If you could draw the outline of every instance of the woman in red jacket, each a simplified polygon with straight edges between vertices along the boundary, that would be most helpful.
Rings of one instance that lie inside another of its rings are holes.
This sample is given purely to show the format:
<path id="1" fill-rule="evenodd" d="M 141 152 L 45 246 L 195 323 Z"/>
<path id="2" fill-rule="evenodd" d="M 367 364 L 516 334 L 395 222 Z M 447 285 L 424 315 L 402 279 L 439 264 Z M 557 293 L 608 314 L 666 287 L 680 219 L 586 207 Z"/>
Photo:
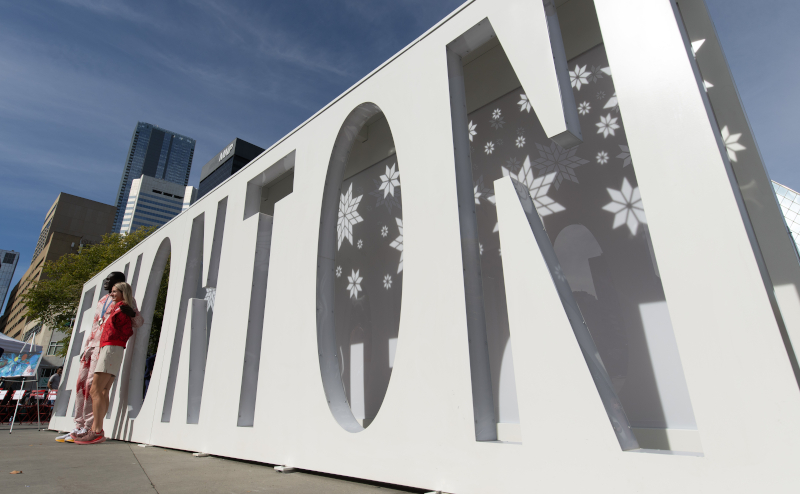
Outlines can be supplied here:
<path id="1" fill-rule="evenodd" d="M 112 308 L 110 314 L 104 322 L 100 342 L 100 351 L 90 392 L 93 400 L 93 406 L 94 422 L 90 431 L 75 438 L 75 444 L 96 444 L 105 441 L 103 422 L 109 406 L 109 393 L 113 382 L 120 370 L 127 341 L 133 334 L 132 319 L 121 310 L 124 305 L 133 306 L 133 299 L 132 290 L 129 284 L 122 282 L 114 285 L 110 294 L 115 304 Z"/>

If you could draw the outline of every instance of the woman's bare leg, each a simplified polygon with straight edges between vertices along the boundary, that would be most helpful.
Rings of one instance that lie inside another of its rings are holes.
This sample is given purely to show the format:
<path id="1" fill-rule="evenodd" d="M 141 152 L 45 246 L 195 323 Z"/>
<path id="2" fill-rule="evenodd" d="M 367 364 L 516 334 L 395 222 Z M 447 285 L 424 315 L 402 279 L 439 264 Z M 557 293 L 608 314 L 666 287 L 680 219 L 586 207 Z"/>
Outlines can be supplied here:
<path id="1" fill-rule="evenodd" d="M 103 431 L 103 422 L 109 406 L 109 392 L 115 376 L 107 373 L 95 372 L 91 390 L 93 410 L 94 420 L 92 430 L 98 433 Z"/>

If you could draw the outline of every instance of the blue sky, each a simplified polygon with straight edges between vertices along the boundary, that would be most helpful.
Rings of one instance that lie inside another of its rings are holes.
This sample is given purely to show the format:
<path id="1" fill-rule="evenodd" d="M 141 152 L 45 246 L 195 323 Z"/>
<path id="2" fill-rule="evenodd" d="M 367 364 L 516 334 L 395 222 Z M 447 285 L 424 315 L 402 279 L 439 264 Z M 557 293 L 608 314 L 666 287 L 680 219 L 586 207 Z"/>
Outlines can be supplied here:
<path id="1" fill-rule="evenodd" d="M 198 140 L 189 185 L 198 185 L 201 166 L 236 136 L 266 148 L 460 5 L 461 0 L 406 0 L 391 2 L 359 0 L 269 2 L 159 1 L 111 1 L 77 0 L 24 2 L 0 0 L 0 248 L 22 252 L 12 287 L 28 267 L 47 210 L 61 191 L 110 204 L 114 201 L 131 136 L 137 121 L 146 121 Z M 795 138 L 794 116 L 800 113 L 800 101 L 791 88 L 800 77 L 800 65 L 793 63 L 800 48 L 800 34 L 796 28 L 800 7 L 796 0 L 706 0 L 772 179 L 799 190 L 800 173 L 788 144 Z"/>

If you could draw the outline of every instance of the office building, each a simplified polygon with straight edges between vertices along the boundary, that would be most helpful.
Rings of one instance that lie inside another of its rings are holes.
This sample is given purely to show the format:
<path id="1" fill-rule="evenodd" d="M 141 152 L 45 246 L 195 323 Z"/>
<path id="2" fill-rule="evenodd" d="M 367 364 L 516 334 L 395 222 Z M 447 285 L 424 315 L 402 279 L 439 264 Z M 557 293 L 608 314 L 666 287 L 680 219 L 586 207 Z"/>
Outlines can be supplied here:
<path id="1" fill-rule="evenodd" d="M 772 180 L 773 187 L 790 235 L 800 251 L 800 193 Z"/>
<path id="2" fill-rule="evenodd" d="M 203 166 L 200 180 L 198 198 L 202 197 L 228 178 L 234 175 L 247 164 L 263 152 L 265 150 L 260 147 L 243 140 L 236 138 L 219 153 Z"/>
<path id="3" fill-rule="evenodd" d="M 19 258 L 19 253 L 0 249 L 0 308 L 2 308 L 12 280 Z"/>
<path id="4" fill-rule="evenodd" d="M 143 226 L 152 226 L 159 227 L 189 207 L 197 197 L 197 189 L 191 186 L 182 186 L 178 184 L 144 175 L 139 178 L 133 180 L 121 226 L 120 233 L 129 233 Z"/>
<path id="5" fill-rule="evenodd" d="M 184 186 L 188 183 L 196 140 L 156 126 L 148 123 L 138 122 L 132 138 L 116 198 L 116 215 L 114 219 L 113 232 L 120 232 L 125 209 L 128 203 L 128 197 L 133 181 L 143 175 L 156 178 Z"/>
<path id="6" fill-rule="evenodd" d="M 34 343 L 43 347 L 45 355 L 40 366 L 44 368 L 52 368 L 62 364 L 64 360 L 53 356 L 59 348 L 58 342 L 64 337 L 63 333 L 41 325 L 39 321 L 28 317 L 23 295 L 29 290 L 32 284 L 40 279 L 45 262 L 56 260 L 65 254 L 78 253 L 83 246 L 100 242 L 103 235 L 111 232 L 115 213 L 113 206 L 64 193 L 60 193 L 46 215 L 30 266 L 10 293 L 5 313 L 0 321 L 0 331 L 13 338 L 29 342 L 32 336 Z"/>

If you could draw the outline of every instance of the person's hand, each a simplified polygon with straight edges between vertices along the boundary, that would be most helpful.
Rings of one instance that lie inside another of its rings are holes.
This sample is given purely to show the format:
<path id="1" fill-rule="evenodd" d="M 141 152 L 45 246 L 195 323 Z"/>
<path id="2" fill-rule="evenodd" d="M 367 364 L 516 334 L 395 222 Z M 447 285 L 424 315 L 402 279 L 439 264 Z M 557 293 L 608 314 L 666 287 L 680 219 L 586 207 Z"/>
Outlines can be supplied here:
<path id="1" fill-rule="evenodd" d="M 124 304 L 120 307 L 120 311 L 124 314 L 131 318 L 135 317 L 135 311 L 129 306 L 125 304 Z"/>

